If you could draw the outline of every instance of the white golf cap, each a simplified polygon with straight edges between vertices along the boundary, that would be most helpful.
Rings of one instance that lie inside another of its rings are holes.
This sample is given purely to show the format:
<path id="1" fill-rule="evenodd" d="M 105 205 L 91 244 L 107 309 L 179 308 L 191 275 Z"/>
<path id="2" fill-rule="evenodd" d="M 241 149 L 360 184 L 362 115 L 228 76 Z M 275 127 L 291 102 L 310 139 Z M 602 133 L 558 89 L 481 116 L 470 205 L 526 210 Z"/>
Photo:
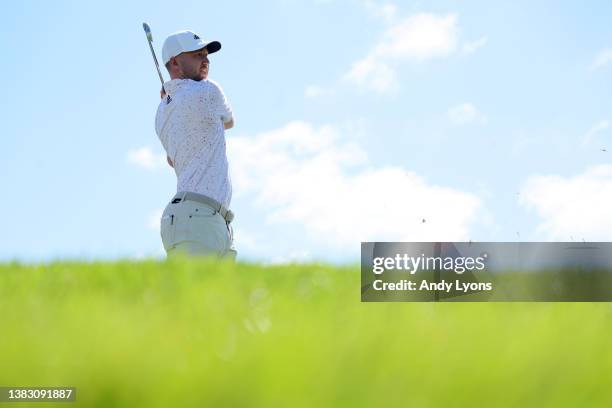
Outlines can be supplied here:
<path id="1" fill-rule="evenodd" d="M 186 30 L 174 33 L 167 37 L 163 44 L 162 55 L 163 63 L 165 64 L 173 57 L 185 52 L 190 52 L 206 48 L 209 54 L 219 51 L 221 48 L 221 44 L 217 41 L 208 42 L 201 39 L 198 35 L 191 31 Z"/>

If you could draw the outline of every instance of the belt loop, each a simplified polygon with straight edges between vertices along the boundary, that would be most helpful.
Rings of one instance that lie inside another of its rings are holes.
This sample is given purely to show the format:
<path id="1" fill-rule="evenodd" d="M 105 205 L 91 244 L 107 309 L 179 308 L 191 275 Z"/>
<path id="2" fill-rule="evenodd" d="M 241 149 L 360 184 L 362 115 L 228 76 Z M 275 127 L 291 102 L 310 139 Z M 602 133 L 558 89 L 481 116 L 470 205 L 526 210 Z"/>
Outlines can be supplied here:
<path id="1" fill-rule="evenodd" d="M 181 202 L 184 202 L 187 194 L 187 192 L 177 192 L 173 198 L 171 202 L 174 204 Z"/>

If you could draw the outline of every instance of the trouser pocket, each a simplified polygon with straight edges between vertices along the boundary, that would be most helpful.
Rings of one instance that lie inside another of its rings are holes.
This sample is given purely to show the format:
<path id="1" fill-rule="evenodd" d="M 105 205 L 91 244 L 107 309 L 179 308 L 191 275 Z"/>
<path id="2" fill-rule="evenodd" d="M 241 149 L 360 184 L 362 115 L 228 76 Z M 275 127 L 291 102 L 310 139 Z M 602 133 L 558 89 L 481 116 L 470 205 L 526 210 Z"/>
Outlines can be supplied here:
<path id="1" fill-rule="evenodd" d="M 175 242 L 176 228 L 177 218 L 173 211 L 171 211 L 167 208 L 162 215 L 160 223 L 160 233 L 163 245 L 165 250 L 168 251 L 174 247 Z"/>

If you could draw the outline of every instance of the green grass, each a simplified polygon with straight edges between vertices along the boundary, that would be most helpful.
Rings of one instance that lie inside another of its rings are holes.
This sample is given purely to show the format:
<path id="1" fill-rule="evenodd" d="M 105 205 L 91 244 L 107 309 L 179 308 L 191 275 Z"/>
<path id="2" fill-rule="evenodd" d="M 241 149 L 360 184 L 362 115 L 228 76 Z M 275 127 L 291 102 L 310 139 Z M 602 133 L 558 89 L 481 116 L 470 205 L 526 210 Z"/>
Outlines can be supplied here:
<path id="1" fill-rule="evenodd" d="M 0 265 L 0 386 L 76 386 L 78 402 L 59 406 L 105 407 L 307 407 L 330 406 L 355 407 L 425 407 L 444 406 L 559 407 L 612 406 L 609 378 L 612 372 L 612 306 L 600 303 L 360 303 L 360 273 L 358 267 L 341 268 L 319 265 L 270 267 L 203 260 L 178 259 L 161 262 L 76 263 L 60 262 L 40 266 Z M 0 403 L 0 407 L 58 406 L 50 403 Z"/>

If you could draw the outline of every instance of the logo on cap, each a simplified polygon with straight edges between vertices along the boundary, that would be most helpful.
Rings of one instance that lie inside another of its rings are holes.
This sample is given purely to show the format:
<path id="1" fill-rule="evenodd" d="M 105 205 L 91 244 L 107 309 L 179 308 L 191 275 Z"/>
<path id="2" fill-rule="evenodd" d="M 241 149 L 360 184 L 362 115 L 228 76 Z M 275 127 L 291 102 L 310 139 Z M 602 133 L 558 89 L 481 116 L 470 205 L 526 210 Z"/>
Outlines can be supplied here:
<path id="1" fill-rule="evenodd" d="M 196 34 L 194 34 L 194 39 L 198 40 L 201 38 Z"/>

